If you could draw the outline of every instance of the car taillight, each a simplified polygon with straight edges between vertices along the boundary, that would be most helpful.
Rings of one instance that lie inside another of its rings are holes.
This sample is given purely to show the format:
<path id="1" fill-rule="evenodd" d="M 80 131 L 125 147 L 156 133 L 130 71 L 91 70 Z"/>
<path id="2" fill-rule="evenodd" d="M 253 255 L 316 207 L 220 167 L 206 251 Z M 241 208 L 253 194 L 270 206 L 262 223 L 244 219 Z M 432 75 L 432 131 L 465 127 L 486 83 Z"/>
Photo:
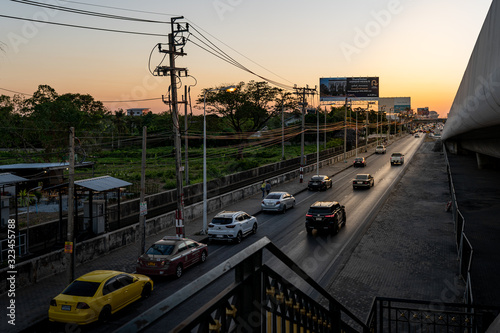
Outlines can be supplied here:
<path id="1" fill-rule="evenodd" d="M 313 215 L 311 214 L 306 214 L 306 217 L 313 217 Z"/>
<path id="2" fill-rule="evenodd" d="M 332 215 L 326 215 L 325 218 L 332 218 L 336 215 L 334 214 Z"/>
<path id="3" fill-rule="evenodd" d="M 325 181 L 320 182 L 323 184 L 325 184 Z"/>
<path id="4" fill-rule="evenodd" d="M 368 181 L 364 181 L 364 184 L 368 184 Z"/>
<path id="5" fill-rule="evenodd" d="M 213 224 L 209 224 L 208 226 L 209 228 L 213 228 L 215 226 Z"/>
<path id="6" fill-rule="evenodd" d="M 88 309 L 90 308 L 88 304 L 83 302 L 78 302 L 76 308 L 79 309 Z"/>
<path id="7" fill-rule="evenodd" d="M 227 225 L 226 228 L 235 228 L 236 225 Z"/>
<path id="8" fill-rule="evenodd" d="M 55 299 L 52 299 L 50 302 L 50 306 L 57 306 L 57 303 Z"/>
<path id="9" fill-rule="evenodd" d="M 353 180 L 353 184 L 356 184 L 358 182 L 354 181 Z"/>
<path id="10" fill-rule="evenodd" d="M 274 204 L 277 205 L 281 204 L 280 203 L 280 201 L 278 201 Z"/>

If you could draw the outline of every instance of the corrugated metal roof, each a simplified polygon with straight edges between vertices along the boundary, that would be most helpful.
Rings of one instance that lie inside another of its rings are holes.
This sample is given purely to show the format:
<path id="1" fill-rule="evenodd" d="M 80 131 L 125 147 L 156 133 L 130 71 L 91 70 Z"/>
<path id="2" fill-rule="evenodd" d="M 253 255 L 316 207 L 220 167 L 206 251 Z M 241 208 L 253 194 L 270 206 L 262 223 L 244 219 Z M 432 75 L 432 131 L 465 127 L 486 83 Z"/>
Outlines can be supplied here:
<path id="1" fill-rule="evenodd" d="M 120 188 L 121 187 L 132 185 L 133 184 L 126 181 L 109 176 L 103 176 L 99 177 L 77 181 L 73 182 L 79 186 L 96 191 L 103 191 Z"/>
<path id="2" fill-rule="evenodd" d="M 65 168 L 69 167 L 69 162 L 57 162 L 53 163 L 24 163 L 5 165 L 0 165 L 0 170 L 24 169 L 44 169 Z M 87 165 L 91 165 L 94 163 L 92 162 L 84 162 L 79 164 L 75 164 L 75 167 L 83 166 Z"/>
<path id="3" fill-rule="evenodd" d="M 0 185 L 10 184 L 14 184 L 19 182 L 28 181 L 28 179 L 14 175 L 10 173 L 0 173 Z"/>

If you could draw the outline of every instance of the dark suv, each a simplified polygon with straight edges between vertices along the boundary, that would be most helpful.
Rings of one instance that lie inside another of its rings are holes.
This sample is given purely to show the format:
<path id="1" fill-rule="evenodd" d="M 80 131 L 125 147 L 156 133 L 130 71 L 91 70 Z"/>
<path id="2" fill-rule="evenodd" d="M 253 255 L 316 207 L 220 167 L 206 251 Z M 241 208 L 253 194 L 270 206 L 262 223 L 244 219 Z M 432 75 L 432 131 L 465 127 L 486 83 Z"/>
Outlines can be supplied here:
<path id="1" fill-rule="evenodd" d="M 332 233 L 337 233 L 343 224 L 345 227 L 346 219 L 345 206 L 341 205 L 335 201 L 318 201 L 311 205 L 306 215 L 306 220 L 305 224 L 307 232 L 311 233 L 313 229 L 328 231 Z"/>

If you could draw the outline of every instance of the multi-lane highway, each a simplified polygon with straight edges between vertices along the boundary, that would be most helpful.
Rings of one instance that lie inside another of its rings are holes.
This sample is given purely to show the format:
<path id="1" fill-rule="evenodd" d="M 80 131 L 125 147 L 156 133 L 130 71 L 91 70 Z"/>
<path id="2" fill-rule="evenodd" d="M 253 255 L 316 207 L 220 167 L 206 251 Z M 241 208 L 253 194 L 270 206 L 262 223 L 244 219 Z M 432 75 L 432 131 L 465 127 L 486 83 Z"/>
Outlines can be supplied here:
<path id="1" fill-rule="evenodd" d="M 155 290 L 149 299 L 142 300 L 117 313 L 108 324 L 95 323 L 83 330 L 106 332 L 112 331 L 169 296 L 200 276 L 262 237 L 267 237 L 322 286 L 327 286 L 338 272 L 382 206 L 391 190 L 399 180 L 423 139 L 407 136 L 388 147 L 386 154 L 372 155 L 367 158 L 367 166 L 363 168 L 349 168 L 333 177 L 333 188 L 322 192 L 305 191 L 296 195 L 296 206 L 284 214 L 262 214 L 258 215 L 259 227 L 257 234 L 246 238 L 239 244 L 213 243 L 209 244 L 209 257 L 206 262 L 186 271 L 181 279 L 155 279 Z M 314 233 L 308 236 L 304 225 L 306 212 L 311 204 L 317 201 L 337 201 L 345 206 L 347 217 L 346 227 L 341 229 L 336 235 Z M 229 274 L 184 303 L 150 326 L 146 331 L 166 331 L 172 329 L 233 281 L 234 276 Z M 371 173 L 376 180 L 373 188 L 353 190 L 352 179 L 357 173 Z M 390 166 L 389 159 L 392 152 L 400 152 L 405 154 L 405 164 L 398 166 Z M 275 257 L 267 256 L 263 259 L 271 267 L 285 275 L 289 274 Z M 67 330 L 67 325 L 54 325 L 53 331 Z M 310 293 L 307 287 L 300 286 Z"/>

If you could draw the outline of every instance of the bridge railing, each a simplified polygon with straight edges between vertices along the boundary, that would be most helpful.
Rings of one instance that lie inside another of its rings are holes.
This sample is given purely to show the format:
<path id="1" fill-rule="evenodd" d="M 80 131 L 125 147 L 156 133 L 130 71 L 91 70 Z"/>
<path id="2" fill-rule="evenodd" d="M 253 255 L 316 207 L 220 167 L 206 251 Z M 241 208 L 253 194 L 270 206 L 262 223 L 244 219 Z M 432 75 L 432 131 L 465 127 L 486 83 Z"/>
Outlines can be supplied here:
<path id="1" fill-rule="evenodd" d="M 466 286 L 464 298 L 468 304 L 473 304 L 473 288 L 470 278 L 470 273 L 473 254 L 473 248 L 464 231 L 465 227 L 465 219 L 459 209 L 458 205 L 452 176 L 448 159 L 446 146 L 443 146 L 443 150 L 446 162 L 451 198 L 451 206 L 450 208 L 452 213 L 455 229 L 456 245 L 460 264 L 459 265 L 459 271 L 460 275 L 466 284 Z"/>
<path id="2" fill-rule="evenodd" d="M 475 332 L 477 333 L 486 331 L 488 327 L 500 312 L 500 307 L 495 307 L 477 306 L 469 304 L 445 303 L 430 301 L 424 301 L 390 298 L 376 297 L 373 303 L 371 312 L 367 320 L 367 323 L 373 333 L 400 332 L 443 332 L 452 333 Z"/>
<path id="3" fill-rule="evenodd" d="M 359 332 L 368 333 L 368 326 L 337 301 L 324 289 L 310 277 L 266 237 L 264 237 L 211 270 L 199 278 L 121 327 L 115 332 L 136 332 L 142 330 L 158 319 L 163 317 L 186 300 L 224 275 L 234 270 L 235 281 L 211 300 L 202 306 L 172 331 L 177 332 L 231 332 L 235 331 L 256 332 L 306 331 L 325 332 Z M 288 272 L 295 282 L 300 281 L 300 286 L 285 279 L 283 272 L 279 273 L 263 263 L 264 249 L 287 267 Z M 310 294 L 301 290 L 306 282 L 307 288 L 320 295 L 321 301 L 311 298 Z"/>

